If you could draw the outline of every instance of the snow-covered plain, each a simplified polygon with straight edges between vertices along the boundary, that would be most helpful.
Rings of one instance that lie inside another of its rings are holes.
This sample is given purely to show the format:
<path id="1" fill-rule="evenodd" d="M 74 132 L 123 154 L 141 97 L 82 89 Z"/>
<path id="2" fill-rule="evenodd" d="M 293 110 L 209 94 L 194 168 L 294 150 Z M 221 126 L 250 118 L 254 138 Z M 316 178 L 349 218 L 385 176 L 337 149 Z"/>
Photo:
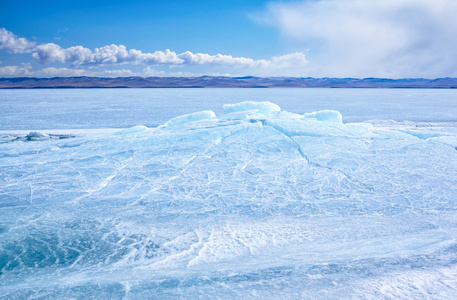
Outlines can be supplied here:
<path id="1" fill-rule="evenodd" d="M 457 293 L 457 135 L 455 127 L 434 126 L 408 122 L 378 121 L 343 124 L 344 114 L 330 110 L 300 114 L 285 111 L 272 102 L 245 102 L 224 105 L 218 113 L 206 110 L 174 118 L 155 128 L 140 125 L 117 131 L 85 136 L 50 135 L 37 131 L 27 135 L 3 135 L 0 147 L 0 297 L 11 299 L 37 298 L 118 299 L 176 298 L 275 299 L 279 297 L 302 299 L 380 299 L 453 299 Z"/>

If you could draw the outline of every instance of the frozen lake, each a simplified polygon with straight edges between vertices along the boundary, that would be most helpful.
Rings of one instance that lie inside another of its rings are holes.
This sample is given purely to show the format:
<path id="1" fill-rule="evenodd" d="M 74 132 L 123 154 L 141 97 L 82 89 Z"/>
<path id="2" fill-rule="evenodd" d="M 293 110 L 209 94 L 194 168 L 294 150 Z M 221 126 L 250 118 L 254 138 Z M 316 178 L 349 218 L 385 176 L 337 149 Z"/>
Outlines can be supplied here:
<path id="1" fill-rule="evenodd" d="M 0 90 L 0 225 L 0 298 L 11 299 L 88 299 L 279 299 L 454 299 L 457 291 L 457 90 L 270 89 L 124 89 L 72 90 Z M 80 130 L 78 135 L 8 134 L 11 130 L 38 130 L 46 133 L 50 129 L 71 133 Z M 102 134 L 86 135 L 88 129 L 119 128 Z"/>
<path id="2" fill-rule="evenodd" d="M 342 114 L 345 122 L 357 122 L 376 119 L 383 120 L 426 122 L 457 122 L 457 90 L 419 89 L 55 89 L 45 89 L 43 90 L 0 90 L 0 130 L 77 129 L 110 128 L 125 128 L 141 124 L 150 127 L 155 127 L 176 116 L 203 110 L 212 110 L 217 114 L 222 113 L 222 104 L 246 101 L 269 101 L 278 104 L 283 110 L 299 113 L 328 109 L 339 110 Z"/>

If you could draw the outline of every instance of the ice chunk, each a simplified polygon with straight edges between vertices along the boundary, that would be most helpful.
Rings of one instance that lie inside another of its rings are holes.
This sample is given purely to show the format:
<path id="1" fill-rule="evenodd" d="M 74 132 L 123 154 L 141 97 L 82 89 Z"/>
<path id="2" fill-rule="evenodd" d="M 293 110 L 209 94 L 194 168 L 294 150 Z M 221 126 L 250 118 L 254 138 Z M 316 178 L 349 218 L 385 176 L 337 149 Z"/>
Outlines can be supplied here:
<path id="1" fill-rule="evenodd" d="M 278 118 L 282 119 L 295 120 L 299 120 L 304 118 L 303 115 L 295 113 L 293 113 L 286 111 L 282 111 L 278 113 Z"/>
<path id="2" fill-rule="evenodd" d="M 223 107 L 225 115 L 226 114 L 245 112 L 248 114 L 252 114 L 259 113 L 267 117 L 271 117 L 273 113 L 277 113 L 281 110 L 279 106 L 268 101 L 263 102 L 245 101 L 247 102 L 242 102 L 234 104 L 225 104 Z"/>
<path id="3" fill-rule="evenodd" d="M 319 120 L 317 121 L 331 122 L 342 123 L 342 116 L 340 112 L 333 110 L 323 110 L 319 111 L 310 113 L 305 113 L 304 116 L 306 118 L 313 118 Z"/>
<path id="4" fill-rule="evenodd" d="M 115 133 L 113 134 L 120 135 L 135 134 L 143 132 L 149 129 L 148 127 L 142 125 L 138 125 Z"/>
<path id="5" fill-rule="evenodd" d="M 254 118 L 257 116 L 261 118 L 265 118 L 265 116 L 261 114 L 259 114 L 257 110 L 250 110 L 246 111 L 243 111 L 230 113 L 226 114 L 219 119 L 224 120 L 247 120 L 253 118 Z"/>
<path id="6" fill-rule="evenodd" d="M 36 140 L 47 139 L 50 137 L 46 134 L 41 132 L 34 131 L 32 132 L 31 132 L 26 136 L 27 140 Z"/>
<path id="7" fill-rule="evenodd" d="M 179 116 L 168 121 L 163 125 L 161 126 L 168 128 L 180 125 L 187 123 L 200 121 L 205 120 L 210 120 L 216 118 L 216 116 L 214 112 L 209 110 L 205 111 L 202 111 L 184 115 L 180 116 Z"/>

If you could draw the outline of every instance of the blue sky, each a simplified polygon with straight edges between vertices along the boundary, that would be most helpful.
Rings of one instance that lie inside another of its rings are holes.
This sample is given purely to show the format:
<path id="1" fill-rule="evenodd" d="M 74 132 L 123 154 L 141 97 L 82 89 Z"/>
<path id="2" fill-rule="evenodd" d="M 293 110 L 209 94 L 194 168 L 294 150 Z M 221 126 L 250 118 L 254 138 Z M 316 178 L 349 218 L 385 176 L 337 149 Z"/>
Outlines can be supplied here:
<path id="1" fill-rule="evenodd" d="M 65 76 L 180 76 L 225 75 L 344 77 L 436 77 L 457 76 L 457 20 L 457 0 L 306 0 L 302 1 L 254 0 L 187 1 L 181 0 L 81 1 L 14 1 L 0 0 L 0 76 L 33 76 L 42 77 Z"/>
<path id="2" fill-rule="evenodd" d="M 91 49 L 105 45 L 113 44 L 122 45 L 147 52 L 169 49 L 179 52 L 190 51 L 196 52 L 221 53 L 228 51 L 236 56 L 273 54 L 265 46 L 275 47 L 277 41 L 272 29 L 253 23 L 248 14 L 261 10 L 267 1 L 251 0 L 203 1 L 165 0 L 101 1 L 2 1 L 1 19 L 3 27 L 19 36 L 34 37 L 43 42 L 56 42 L 56 38 L 60 39 L 59 43 L 63 48 L 81 44 Z"/>

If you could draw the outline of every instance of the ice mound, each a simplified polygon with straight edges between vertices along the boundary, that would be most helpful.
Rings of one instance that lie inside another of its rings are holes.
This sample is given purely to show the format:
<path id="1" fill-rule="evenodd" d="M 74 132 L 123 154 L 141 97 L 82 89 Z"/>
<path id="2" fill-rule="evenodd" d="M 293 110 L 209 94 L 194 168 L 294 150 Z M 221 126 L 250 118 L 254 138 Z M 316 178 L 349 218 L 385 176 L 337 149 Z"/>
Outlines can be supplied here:
<path id="1" fill-rule="evenodd" d="M 259 113 L 267 117 L 272 117 L 273 113 L 277 113 L 281 110 L 279 106 L 268 101 L 262 102 L 248 101 L 234 104 L 224 104 L 223 109 L 225 114 L 241 113 L 252 114 Z"/>
<path id="2" fill-rule="evenodd" d="M 216 118 L 216 114 L 212 111 L 209 110 L 205 111 L 197 112 L 180 116 L 179 116 L 168 121 L 164 124 L 163 123 L 162 127 L 167 128 L 169 128 L 188 123 L 206 120 L 210 120 Z"/>
<path id="3" fill-rule="evenodd" d="M 319 111 L 310 113 L 305 113 L 304 116 L 306 118 L 313 118 L 319 121 L 329 122 L 342 123 L 342 116 L 340 112 L 333 110 L 321 110 L 323 111 Z"/>

